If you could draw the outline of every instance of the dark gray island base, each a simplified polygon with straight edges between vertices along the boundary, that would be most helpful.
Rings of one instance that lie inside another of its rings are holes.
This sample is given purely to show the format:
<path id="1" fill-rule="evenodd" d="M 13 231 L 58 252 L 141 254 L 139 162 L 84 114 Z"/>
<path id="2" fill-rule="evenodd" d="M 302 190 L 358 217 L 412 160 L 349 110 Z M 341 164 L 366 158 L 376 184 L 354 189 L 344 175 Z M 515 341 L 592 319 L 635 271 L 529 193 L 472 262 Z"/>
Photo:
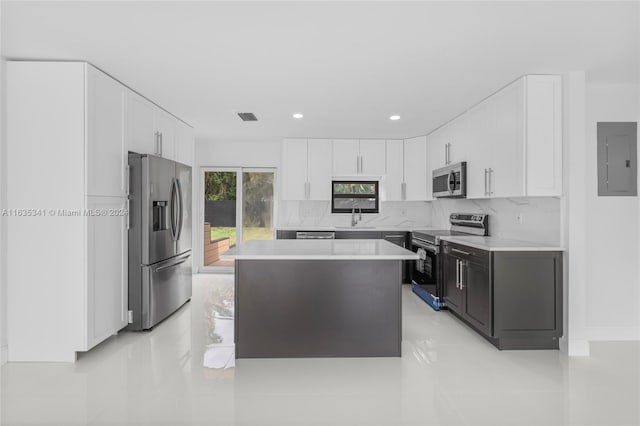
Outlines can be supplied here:
<path id="1" fill-rule="evenodd" d="M 402 328 L 401 323 L 401 260 L 345 260 L 293 259 L 265 260 L 257 259 L 235 259 L 235 294 L 236 321 L 235 330 L 236 358 L 348 357 L 399 357 L 401 353 Z"/>

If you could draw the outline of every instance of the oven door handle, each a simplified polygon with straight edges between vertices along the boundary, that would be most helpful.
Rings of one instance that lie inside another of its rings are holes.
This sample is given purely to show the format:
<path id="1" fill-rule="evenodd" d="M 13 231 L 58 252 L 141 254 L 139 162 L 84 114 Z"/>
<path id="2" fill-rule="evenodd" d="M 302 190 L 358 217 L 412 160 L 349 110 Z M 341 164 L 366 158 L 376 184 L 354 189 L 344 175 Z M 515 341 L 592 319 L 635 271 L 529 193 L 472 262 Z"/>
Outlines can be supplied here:
<path id="1" fill-rule="evenodd" d="M 417 243 L 414 241 L 416 240 L 412 241 L 412 244 L 419 248 L 421 248 L 434 254 L 438 254 L 439 252 L 439 248 L 436 246 L 428 246 L 418 243 Z"/>

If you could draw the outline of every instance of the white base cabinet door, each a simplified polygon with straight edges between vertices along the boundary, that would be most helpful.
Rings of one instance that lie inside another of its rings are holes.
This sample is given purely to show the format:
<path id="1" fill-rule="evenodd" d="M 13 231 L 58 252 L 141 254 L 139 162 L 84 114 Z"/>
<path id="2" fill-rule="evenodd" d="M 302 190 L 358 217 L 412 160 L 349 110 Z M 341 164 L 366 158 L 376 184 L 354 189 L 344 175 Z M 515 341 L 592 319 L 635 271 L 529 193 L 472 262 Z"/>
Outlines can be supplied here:
<path id="1" fill-rule="evenodd" d="M 126 198 L 104 197 L 87 197 L 86 234 L 87 281 L 86 315 L 86 330 L 85 341 L 78 350 L 84 351 L 88 350 L 127 325 L 128 286 L 127 269 L 128 242 L 127 237 L 127 202 Z"/>

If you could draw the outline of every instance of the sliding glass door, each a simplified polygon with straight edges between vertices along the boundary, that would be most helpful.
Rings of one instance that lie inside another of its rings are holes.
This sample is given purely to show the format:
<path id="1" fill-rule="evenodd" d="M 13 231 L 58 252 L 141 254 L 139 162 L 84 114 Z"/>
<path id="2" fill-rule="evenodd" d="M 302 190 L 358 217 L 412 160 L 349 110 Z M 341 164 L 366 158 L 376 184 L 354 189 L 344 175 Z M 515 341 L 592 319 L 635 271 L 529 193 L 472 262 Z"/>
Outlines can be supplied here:
<path id="1" fill-rule="evenodd" d="M 203 269 L 219 272 L 231 272 L 233 268 L 233 261 L 219 258 L 223 253 L 237 244 L 249 240 L 274 239 L 274 205 L 275 169 L 221 168 L 206 168 L 202 170 L 203 206 L 204 232 Z"/>

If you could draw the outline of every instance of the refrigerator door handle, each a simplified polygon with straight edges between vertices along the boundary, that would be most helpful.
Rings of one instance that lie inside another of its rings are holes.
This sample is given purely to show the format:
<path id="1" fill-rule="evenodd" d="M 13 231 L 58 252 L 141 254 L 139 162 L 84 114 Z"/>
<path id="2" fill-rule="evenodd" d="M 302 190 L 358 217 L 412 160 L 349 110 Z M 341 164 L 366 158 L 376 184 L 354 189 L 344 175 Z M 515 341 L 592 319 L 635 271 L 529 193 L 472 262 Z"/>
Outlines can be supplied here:
<path id="1" fill-rule="evenodd" d="M 177 241 L 176 220 L 176 192 L 177 192 L 175 179 L 173 179 L 171 184 L 170 207 L 170 230 L 173 241 Z"/>
<path id="2" fill-rule="evenodd" d="M 171 263 L 157 267 L 152 271 L 157 272 L 171 268 L 186 262 L 189 258 L 191 255 L 189 252 L 188 254 L 181 256 L 180 257 L 175 259 L 171 259 L 172 261 Z"/>
<path id="3" fill-rule="evenodd" d="M 177 231 L 176 240 L 179 240 L 181 236 L 183 224 L 183 201 L 182 190 L 181 185 L 179 179 L 176 179 L 177 197 L 178 212 Z"/>

